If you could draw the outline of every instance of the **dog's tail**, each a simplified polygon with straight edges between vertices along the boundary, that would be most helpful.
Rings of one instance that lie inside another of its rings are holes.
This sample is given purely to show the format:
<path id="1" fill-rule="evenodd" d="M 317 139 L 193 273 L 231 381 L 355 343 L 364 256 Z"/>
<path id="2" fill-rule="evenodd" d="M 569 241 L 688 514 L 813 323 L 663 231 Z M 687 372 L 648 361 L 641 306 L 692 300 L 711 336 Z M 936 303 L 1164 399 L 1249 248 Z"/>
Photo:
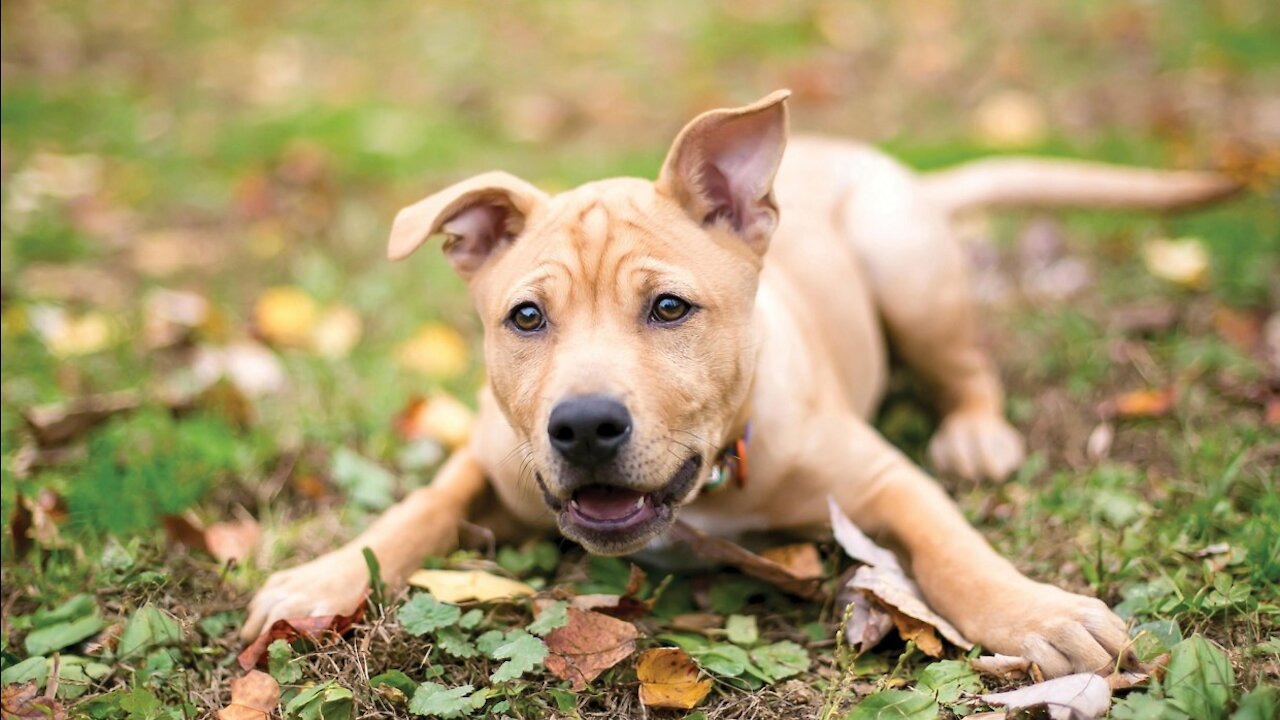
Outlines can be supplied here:
<path id="1" fill-rule="evenodd" d="M 974 208 L 1007 207 L 1072 207 L 1114 209 L 1176 210 L 1213 202 L 1238 192 L 1243 185 L 1225 176 L 1210 172 L 1148 170 L 1090 162 L 1023 157 L 1000 157 L 981 160 L 923 175 L 921 181 L 927 193 L 950 212 Z"/>

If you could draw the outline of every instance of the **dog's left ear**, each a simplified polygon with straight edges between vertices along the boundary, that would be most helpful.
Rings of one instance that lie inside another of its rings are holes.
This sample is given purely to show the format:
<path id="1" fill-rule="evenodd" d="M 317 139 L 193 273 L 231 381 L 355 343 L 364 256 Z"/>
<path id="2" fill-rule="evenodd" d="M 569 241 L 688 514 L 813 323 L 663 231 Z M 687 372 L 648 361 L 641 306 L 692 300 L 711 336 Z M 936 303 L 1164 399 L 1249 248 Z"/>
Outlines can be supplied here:
<path id="1" fill-rule="evenodd" d="M 656 184 L 659 191 L 675 199 L 696 222 L 708 227 L 723 222 L 758 253 L 764 254 L 778 221 L 778 211 L 772 190 L 773 182 L 786 145 L 788 126 L 786 104 L 791 91 L 779 90 L 752 104 L 738 108 L 713 110 L 698 116 L 681 131 L 670 150 Z"/>
<path id="2" fill-rule="evenodd" d="M 453 185 L 401 210 L 393 222 L 387 252 L 389 259 L 398 260 L 407 257 L 433 235 L 443 232 L 447 237 L 444 246 L 445 254 L 457 273 L 465 280 L 469 280 L 495 250 L 512 241 L 522 232 L 529 218 L 548 199 L 546 194 L 526 181 L 506 173 L 496 171 L 481 174 Z"/>

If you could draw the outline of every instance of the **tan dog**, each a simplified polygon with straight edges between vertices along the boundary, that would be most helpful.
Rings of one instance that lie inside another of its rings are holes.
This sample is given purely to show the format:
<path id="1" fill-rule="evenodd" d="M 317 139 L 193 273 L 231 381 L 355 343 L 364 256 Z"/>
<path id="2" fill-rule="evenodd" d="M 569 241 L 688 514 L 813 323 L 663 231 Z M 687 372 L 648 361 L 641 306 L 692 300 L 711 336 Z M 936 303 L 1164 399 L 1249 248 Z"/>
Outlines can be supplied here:
<path id="1" fill-rule="evenodd" d="M 360 603 L 368 583 L 361 548 L 373 549 L 388 583 L 400 583 L 430 554 L 451 550 L 462 520 L 493 521 L 509 537 L 555 527 L 593 553 L 619 555 L 659 544 L 676 515 L 707 532 L 724 534 L 825 525 L 829 495 L 860 527 L 901 547 L 929 603 L 972 640 L 993 651 L 1029 657 L 1051 676 L 1077 671 L 1105 672 L 1126 655 L 1126 626 L 1102 602 L 1030 580 L 992 550 L 934 480 L 884 440 L 868 422 L 884 390 L 888 371 L 886 339 L 936 387 L 944 420 L 930 449 L 936 467 L 968 477 L 1003 478 L 1024 459 L 1021 437 L 1002 417 L 1002 387 L 977 338 L 961 249 L 948 232 L 948 214 L 963 208 L 998 203 L 1170 207 L 1209 200 L 1233 190 L 1232 184 L 1212 175 L 1142 171 L 1063 162 L 992 160 L 921 178 L 873 149 L 839 140 L 802 139 L 787 146 L 786 91 L 745 107 L 708 112 L 691 122 L 677 138 L 656 182 L 625 178 L 594 182 L 552 197 L 504 172 L 487 173 L 454 185 L 400 212 L 392 230 L 388 255 L 400 260 L 437 233 L 446 234 L 445 254 L 468 285 L 483 323 L 489 380 L 472 444 L 449 459 L 432 485 L 415 491 L 351 543 L 310 563 L 273 575 L 254 600 L 243 634 L 250 638 L 278 618 L 349 611 Z M 750 421 L 748 483 L 714 494 L 701 492 L 723 451 L 741 437 Z"/>

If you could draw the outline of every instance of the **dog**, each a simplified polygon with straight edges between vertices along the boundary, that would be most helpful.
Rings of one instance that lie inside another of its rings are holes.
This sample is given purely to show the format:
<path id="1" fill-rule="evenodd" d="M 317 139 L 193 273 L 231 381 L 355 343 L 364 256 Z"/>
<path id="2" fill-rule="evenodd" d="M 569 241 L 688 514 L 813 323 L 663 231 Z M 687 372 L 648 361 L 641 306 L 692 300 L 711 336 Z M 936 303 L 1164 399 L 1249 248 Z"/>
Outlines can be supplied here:
<path id="1" fill-rule="evenodd" d="M 950 217 L 963 210 L 1004 205 L 1181 208 L 1233 193 L 1236 184 L 1215 174 L 1141 170 L 1067 161 L 993 159 L 921 176 L 872 148 L 835 138 L 789 138 L 786 90 L 748 105 L 703 113 L 680 131 L 655 181 L 615 177 L 552 196 L 503 171 L 466 179 L 400 211 L 390 233 L 388 256 L 398 261 L 440 233 L 448 261 L 467 284 L 483 325 L 488 378 L 471 443 L 450 456 L 431 485 L 415 490 L 345 546 L 308 563 L 273 574 L 252 601 L 242 635 L 250 639 L 280 618 L 350 612 L 363 601 L 369 579 L 362 548 L 373 550 L 387 584 L 399 584 L 428 557 L 455 548 L 460 523 L 490 526 L 501 540 L 556 530 L 594 554 L 623 555 L 658 547 L 677 516 L 700 531 L 725 536 L 827 525 L 829 496 L 864 531 L 897 547 L 930 605 L 971 640 L 994 652 L 1027 657 L 1051 677 L 1076 672 L 1107 673 L 1129 660 L 1127 626 L 1101 601 L 1028 579 L 972 529 L 942 487 L 883 438 L 869 422 L 887 386 L 889 345 L 935 389 L 941 424 L 928 449 L 934 469 L 968 478 L 1003 479 L 1024 457 L 1023 440 L 1003 416 L 1002 383 L 979 341 L 962 249 L 949 230 Z"/>

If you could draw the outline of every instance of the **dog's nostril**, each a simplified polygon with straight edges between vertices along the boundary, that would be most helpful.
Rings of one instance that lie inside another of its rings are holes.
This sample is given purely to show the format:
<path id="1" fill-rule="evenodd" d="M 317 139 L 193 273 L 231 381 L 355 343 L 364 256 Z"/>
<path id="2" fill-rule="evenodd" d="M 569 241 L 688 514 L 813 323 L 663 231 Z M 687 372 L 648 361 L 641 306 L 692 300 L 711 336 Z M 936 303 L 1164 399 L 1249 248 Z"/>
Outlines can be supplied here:
<path id="1" fill-rule="evenodd" d="M 561 425 L 551 429 L 550 434 L 553 440 L 565 443 L 569 443 L 574 441 L 574 433 L 572 428 L 567 425 Z"/>
<path id="2" fill-rule="evenodd" d="M 598 425 L 596 431 L 597 435 L 600 439 L 607 440 L 614 439 L 624 434 L 628 428 L 621 425 L 607 422 Z"/>

